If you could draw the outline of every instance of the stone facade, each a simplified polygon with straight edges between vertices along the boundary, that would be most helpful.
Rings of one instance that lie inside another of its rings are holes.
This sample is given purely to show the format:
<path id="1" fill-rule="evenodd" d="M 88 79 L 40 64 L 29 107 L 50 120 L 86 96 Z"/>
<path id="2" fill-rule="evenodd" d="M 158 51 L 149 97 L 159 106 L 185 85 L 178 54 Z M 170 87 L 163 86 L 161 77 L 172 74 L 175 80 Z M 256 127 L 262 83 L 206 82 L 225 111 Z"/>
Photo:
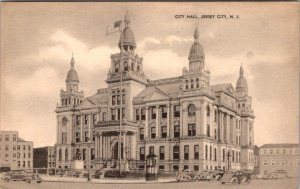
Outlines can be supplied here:
<path id="1" fill-rule="evenodd" d="M 143 70 L 143 59 L 134 52 L 136 45 L 133 33 L 129 26 L 130 20 L 128 14 L 124 17 L 125 27 L 121 34 L 119 45 L 120 52 L 111 55 L 111 65 L 106 82 L 107 88 L 97 90 L 97 93 L 92 96 L 84 98 L 84 92 L 78 92 L 79 79 L 74 67 L 75 61 L 73 57 L 71 61 L 71 68 L 66 79 L 67 91 L 61 90 L 61 101 L 56 109 L 57 117 L 57 135 L 56 150 L 57 168 L 69 168 L 71 160 L 78 158 L 84 160 L 85 168 L 119 167 L 144 168 L 145 157 L 150 153 L 156 154 L 159 158 L 159 169 L 167 171 L 175 171 L 185 169 L 201 170 L 206 169 L 226 169 L 230 168 L 239 169 L 253 169 L 253 149 L 254 140 L 253 127 L 254 113 L 251 106 L 251 98 L 248 94 L 248 88 L 242 65 L 236 88 L 227 83 L 214 85 L 210 85 L 210 72 L 205 69 L 205 56 L 203 48 L 199 42 L 199 33 L 197 27 L 194 34 L 194 43 L 191 48 L 188 58 L 189 62 L 189 68 L 183 68 L 182 74 L 178 77 L 155 80 L 148 79 Z"/>
<path id="2" fill-rule="evenodd" d="M 16 131 L 0 131 L 0 166 L 7 166 L 11 168 L 13 170 L 32 170 L 33 162 L 33 142 L 24 140 L 19 137 L 18 136 L 18 132 Z"/>

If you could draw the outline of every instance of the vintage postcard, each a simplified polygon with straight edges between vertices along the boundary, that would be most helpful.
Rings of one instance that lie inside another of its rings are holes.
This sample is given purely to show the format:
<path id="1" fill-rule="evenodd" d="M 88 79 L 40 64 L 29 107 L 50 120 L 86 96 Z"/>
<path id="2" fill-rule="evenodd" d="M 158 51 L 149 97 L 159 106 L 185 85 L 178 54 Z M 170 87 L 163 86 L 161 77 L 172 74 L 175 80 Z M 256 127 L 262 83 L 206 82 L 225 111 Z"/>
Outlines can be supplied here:
<path id="1" fill-rule="evenodd" d="M 299 162 L 299 4 L 295 2 L 242 3 L 238 2 L 189 2 L 119 2 L 9 3 L 0 3 L 0 53 L 1 78 L 0 135 L 0 189 L 35 188 L 138 188 L 256 188 L 267 189 L 298 188 Z"/>

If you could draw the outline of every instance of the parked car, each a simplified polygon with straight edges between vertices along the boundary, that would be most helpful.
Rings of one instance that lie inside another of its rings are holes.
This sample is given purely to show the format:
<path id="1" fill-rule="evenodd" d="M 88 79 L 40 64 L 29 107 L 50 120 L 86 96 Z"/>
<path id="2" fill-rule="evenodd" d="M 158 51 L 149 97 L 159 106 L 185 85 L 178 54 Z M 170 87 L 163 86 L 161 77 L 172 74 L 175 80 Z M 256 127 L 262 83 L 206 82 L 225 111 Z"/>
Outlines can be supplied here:
<path id="1" fill-rule="evenodd" d="M 287 171 L 283 170 L 276 170 L 274 171 L 266 172 L 263 177 L 265 179 L 275 179 L 284 178 L 288 178 L 288 175 Z"/>
<path id="2" fill-rule="evenodd" d="M 12 170 L 11 169 L 10 167 L 0 167 L 0 173 L 4 172 L 8 172 Z"/>
<path id="3" fill-rule="evenodd" d="M 103 173 L 101 170 L 95 170 L 92 174 L 92 178 L 99 179 L 100 179 L 100 178 Z"/>
<path id="4" fill-rule="evenodd" d="M 225 172 L 224 170 L 218 169 L 213 171 L 214 173 L 213 174 L 213 178 L 218 181 L 222 178 Z"/>
<path id="5" fill-rule="evenodd" d="M 40 175 L 36 173 L 32 173 L 34 174 L 31 174 L 31 183 L 33 181 L 34 182 L 41 183 L 42 181 L 42 179 Z"/>
<path id="6" fill-rule="evenodd" d="M 1 179 L 5 181 L 5 182 L 14 181 L 26 181 L 24 182 L 30 183 L 32 180 L 32 176 L 34 176 L 30 173 L 28 173 L 24 171 L 9 171 L 11 172 L 6 173 Z"/>
<path id="7" fill-rule="evenodd" d="M 243 172 L 244 171 L 236 170 L 230 170 L 226 171 L 222 178 L 221 177 L 220 181 L 222 184 L 229 183 L 235 184 L 237 183 L 239 184 L 244 182 L 249 183 L 251 179 L 247 176 L 249 175 Z"/>
<path id="8" fill-rule="evenodd" d="M 194 180 L 195 178 L 195 173 L 191 170 L 185 170 L 183 171 L 178 173 L 176 179 L 178 181 L 187 181 Z"/>
<path id="9" fill-rule="evenodd" d="M 214 177 L 214 173 L 213 171 L 203 170 L 205 171 L 199 172 L 199 173 L 195 175 L 194 179 L 198 181 L 201 180 L 205 180 L 209 181 L 213 179 Z"/>

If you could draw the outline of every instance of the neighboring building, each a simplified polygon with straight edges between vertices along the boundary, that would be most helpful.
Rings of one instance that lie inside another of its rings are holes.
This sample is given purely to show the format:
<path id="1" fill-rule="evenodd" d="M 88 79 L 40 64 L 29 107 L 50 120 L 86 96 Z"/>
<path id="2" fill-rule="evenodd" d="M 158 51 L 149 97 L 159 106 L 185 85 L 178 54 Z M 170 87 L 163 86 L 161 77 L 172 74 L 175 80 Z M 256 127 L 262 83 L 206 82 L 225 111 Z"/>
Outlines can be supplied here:
<path id="1" fill-rule="evenodd" d="M 33 168 L 55 168 L 55 148 L 51 146 L 47 146 L 45 147 L 34 148 L 33 150 Z"/>
<path id="2" fill-rule="evenodd" d="M 259 162 L 260 162 L 259 149 L 260 149 L 259 147 L 255 145 L 254 148 L 254 174 L 256 175 L 260 175 Z"/>
<path id="3" fill-rule="evenodd" d="M 150 153 L 156 154 L 159 159 L 159 170 L 174 171 L 185 169 L 203 170 L 220 168 L 225 169 L 231 168 L 238 169 L 242 168 L 253 169 L 254 119 L 254 113 L 251 106 L 253 100 L 248 94 L 248 87 L 242 65 L 235 89 L 232 84 L 226 83 L 210 85 L 210 72 L 205 69 L 205 56 L 203 48 L 199 42 L 199 33 L 197 27 L 194 33 L 194 40 L 188 57 L 189 69 L 183 67 L 182 76 L 157 80 L 149 80 L 143 72 L 143 58 L 135 54 L 136 43 L 133 32 L 130 28 L 130 20 L 128 14 L 124 17 L 125 27 L 121 34 L 119 45 L 120 52 L 111 55 L 111 65 L 106 82 L 109 87 L 97 90 L 97 93 L 89 97 L 84 97 L 84 92 L 79 90 L 79 78 L 75 66 L 75 59 L 71 58 L 71 68 L 67 74 L 66 85 L 66 90 L 60 89 L 61 101 L 56 108 L 57 120 L 56 163 L 57 168 L 70 168 L 71 160 L 78 158 L 84 160 L 85 168 L 100 168 L 110 165 L 114 167 L 129 165 L 133 168 L 138 167 L 143 168 L 145 157 Z M 120 129 L 122 137 L 119 142 Z M 120 118 L 122 122 L 120 127 Z M 119 163 L 119 159 L 123 160 Z"/>
<path id="4" fill-rule="evenodd" d="M 16 131 L 0 131 L 0 165 L 3 166 L 7 166 L 11 167 L 12 170 L 20 169 L 27 170 L 32 170 L 33 156 L 32 158 L 33 150 L 33 142 L 24 140 L 19 137 L 18 136 L 18 132 Z"/>
<path id="5" fill-rule="evenodd" d="M 263 174 L 268 171 L 281 170 L 286 170 L 288 173 L 289 177 L 298 177 L 299 173 L 298 174 L 299 168 L 299 144 L 263 144 L 259 149 L 259 163 L 258 161 L 259 168 L 259 172 L 257 172 L 261 175 L 265 175 Z"/>

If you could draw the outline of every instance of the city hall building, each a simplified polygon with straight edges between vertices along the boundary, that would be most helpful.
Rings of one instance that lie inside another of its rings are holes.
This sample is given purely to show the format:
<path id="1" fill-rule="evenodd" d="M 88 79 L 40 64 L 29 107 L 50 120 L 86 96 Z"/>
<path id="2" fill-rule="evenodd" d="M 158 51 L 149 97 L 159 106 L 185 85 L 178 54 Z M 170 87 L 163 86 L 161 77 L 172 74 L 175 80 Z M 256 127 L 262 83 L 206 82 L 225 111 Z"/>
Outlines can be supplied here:
<path id="1" fill-rule="evenodd" d="M 153 80 L 147 77 L 143 69 L 143 58 L 135 53 L 136 45 L 134 34 L 130 27 L 130 20 L 128 14 L 124 18 L 125 26 L 122 30 L 119 43 L 120 52 L 111 55 L 111 61 L 106 82 L 107 88 L 98 89 L 94 95 L 85 98 L 84 92 L 79 90 L 79 78 L 76 70 L 74 56 L 71 60 L 71 66 L 66 79 L 66 89 L 60 91 L 61 102 L 56 106 L 57 123 L 56 168 L 70 168 L 71 162 L 75 159 L 84 161 L 84 169 L 97 169 L 105 167 L 126 168 L 144 168 L 145 158 L 150 154 L 155 154 L 158 159 L 158 166 L 160 170 L 169 171 L 176 171 L 186 169 L 196 170 L 215 169 L 253 169 L 253 156 L 254 140 L 253 128 L 254 113 L 251 105 L 252 99 L 248 94 L 248 88 L 242 65 L 239 71 L 239 76 L 235 89 L 230 83 L 210 84 L 210 72 L 205 69 L 205 52 L 199 41 L 199 33 L 197 27 L 194 32 L 194 42 L 187 57 L 189 68 L 183 68 L 182 73 L 177 77 Z"/>

